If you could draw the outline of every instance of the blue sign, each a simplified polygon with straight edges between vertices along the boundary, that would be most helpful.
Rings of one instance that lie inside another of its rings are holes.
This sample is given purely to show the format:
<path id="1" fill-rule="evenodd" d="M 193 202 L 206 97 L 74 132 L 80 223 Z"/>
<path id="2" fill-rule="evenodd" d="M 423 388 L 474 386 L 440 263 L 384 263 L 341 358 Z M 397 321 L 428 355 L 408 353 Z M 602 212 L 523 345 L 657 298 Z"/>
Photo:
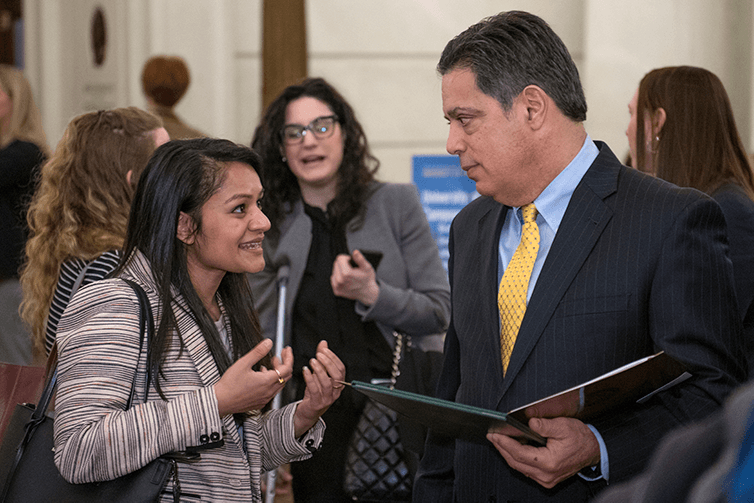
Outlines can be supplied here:
<path id="1" fill-rule="evenodd" d="M 456 214 L 472 200 L 479 196 L 475 189 L 475 182 L 469 179 L 461 167 L 457 156 L 443 155 L 416 155 L 412 157 L 413 173 L 413 180 L 419 192 L 423 207 L 439 249 L 441 259 L 446 270 L 449 256 L 448 244 L 449 232 L 451 223 Z"/>

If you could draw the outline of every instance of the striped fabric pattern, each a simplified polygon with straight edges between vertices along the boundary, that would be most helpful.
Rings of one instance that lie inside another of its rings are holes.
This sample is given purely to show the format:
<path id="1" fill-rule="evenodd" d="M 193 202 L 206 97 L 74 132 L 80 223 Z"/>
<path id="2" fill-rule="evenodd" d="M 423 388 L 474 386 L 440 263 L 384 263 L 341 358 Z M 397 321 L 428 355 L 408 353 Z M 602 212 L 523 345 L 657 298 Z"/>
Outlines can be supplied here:
<path id="1" fill-rule="evenodd" d="M 119 250 L 110 250 L 89 262 L 79 258 L 75 258 L 64 262 L 61 266 L 57 284 L 53 297 L 48 317 L 45 340 L 45 347 L 48 355 L 53 345 L 59 321 L 71 298 L 71 291 L 74 283 L 83 269 L 89 265 L 80 287 L 102 279 L 115 269 L 119 261 L 120 255 Z"/>
<path id="2" fill-rule="evenodd" d="M 308 458 L 321 442 L 325 424 L 321 421 L 300 439 L 294 438 L 293 420 L 296 404 L 262 414 L 250 412 L 244 422 L 245 455 L 233 416 L 219 417 L 213 385 L 221 378 L 199 328 L 186 313 L 184 300 L 178 296 L 172 305 L 185 346 L 182 351 L 179 338 L 174 336 L 169 345 L 162 384 L 168 401 L 162 400 L 151 385 L 147 402 L 142 404 L 145 394 L 146 353 L 139 354 L 139 307 L 135 293 L 121 279 L 106 279 L 81 288 L 74 296 L 60 321 L 58 335 L 60 357 L 55 426 L 55 461 L 65 479 L 75 483 L 109 480 L 138 469 L 162 454 L 210 444 L 223 439 L 224 445 L 202 449 L 200 461 L 179 462 L 179 479 L 182 490 L 181 501 L 262 501 L 260 482 L 262 473 L 284 463 Z M 155 316 L 155 323 L 159 323 L 161 311 L 148 263 L 140 254 L 122 275 L 139 283 L 147 293 Z M 137 383 L 135 405 L 124 411 L 135 371 Z M 163 494 L 163 500 L 172 501 L 172 480 Z"/>

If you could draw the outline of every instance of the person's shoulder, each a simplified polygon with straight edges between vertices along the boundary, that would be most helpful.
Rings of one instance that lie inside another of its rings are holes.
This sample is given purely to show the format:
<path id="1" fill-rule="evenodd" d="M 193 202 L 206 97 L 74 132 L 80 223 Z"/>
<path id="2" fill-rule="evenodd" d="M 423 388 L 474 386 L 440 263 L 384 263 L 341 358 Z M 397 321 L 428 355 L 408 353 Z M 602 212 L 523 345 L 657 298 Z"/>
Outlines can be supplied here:
<path id="1" fill-rule="evenodd" d="M 413 203 L 419 201 L 419 195 L 417 187 L 411 183 L 378 182 L 376 181 L 369 186 L 369 199 L 372 204 L 378 203 L 393 206 L 413 205 Z"/>
<path id="2" fill-rule="evenodd" d="M 459 213 L 459 215 L 470 216 L 474 216 L 484 214 L 492 210 L 498 210 L 504 206 L 490 197 L 483 196 L 479 196 L 467 204 Z"/>
<path id="3" fill-rule="evenodd" d="M 37 153 L 41 152 L 41 148 L 34 143 L 26 140 L 16 139 L 8 144 L 5 148 L 20 152 L 29 153 Z"/>
<path id="4" fill-rule="evenodd" d="M 732 183 L 728 183 L 720 187 L 713 192 L 712 191 L 711 197 L 717 201 L 723 208 L 730 207 L 734 209 L 738 208 L 738 209 L 751 211 L 754 210 L 754 202 L 740 185 Z"/>
<path id="5" fill-rule="evenodd" d="M 121 278 L 106 278 L 96 281 L 94 281 L 82 286 L 74 295 L 69 304 L 70 309 L 77 309 L 97 308 L 102 306 L 123 304 L 128 305 L 132 304 L 137 298 L 133 289 Z"/>
<path id="6" fill-rule="evenodd" d="M 418 189 L 414 184 L 410 183 L 382 182 L 376 181 L 370 185 L 370 193 L 374 195 L 378 195 L 381 197 L 399 197 L 404 196 L 407 194 L 418 194 Z"/>
<path id="7" fill-rule="evenodd" d="M 108 250 L 91 261 L 90 267 L 101 273 L 101 277 L 103 278 L 113 270 L 119 263 L 121 254 L 119 250 Z"/>
<path id="8" fill-rule="evenodd" d="M 464 228 L 476 228 L 471 225 L 488 218 L 491 214 L 494 218 L 505 207 L 490 197 L 480 196 L 469 203 L 457 213 L 453 220 L 452 224 L 455 229 Z"/>
<path id="9" fill-rule="evenodd" d="M 45 155 L 41 148 L 36 144 L 32 142 L 20 139 L 16 139 L 10 143 L 4 148 L 2 150 L 4 154 L 11 155 L 20 159 L 27 159 L 36 164 L 44 160 L 45 159 Z"/>
<path id="10" fill-rule="evenodd" d="M 83 284 L 87 284 L 94 281 L 98 281 L 105 278 L 116 269 L 120 259 L 120 252 L 117 250 L 109 250 L 87 262 L 77 259 L 67 265 L 68 269 L 79 273 L 82 269 L 86 268 L 86 272 Z"/>
<path id="11" fill-rule="evenodd" d="M 655 210 L 675 208 L 679 210 L 695 204 L 718 206 L 710 196 L 696 189 L 688 187 L 681 187 L 657 177 L 630 168 L 624 167 L 620 177 L 619 190 L 624 196 L 644 205 L 652 204 Z"/>

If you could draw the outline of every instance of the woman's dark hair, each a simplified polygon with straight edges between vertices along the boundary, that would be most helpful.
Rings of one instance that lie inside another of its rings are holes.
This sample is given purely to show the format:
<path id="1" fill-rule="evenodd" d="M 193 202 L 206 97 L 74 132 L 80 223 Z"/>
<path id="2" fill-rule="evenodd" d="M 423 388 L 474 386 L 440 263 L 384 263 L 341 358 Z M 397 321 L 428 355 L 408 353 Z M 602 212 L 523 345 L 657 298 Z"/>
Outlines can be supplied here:
<path id="1" fill-rule="evenodd" d="M 586 121 L 587 105 L 577 69 L 564 43 L 544 20 L 530 13 L 519 11 L 510 11 L 491 16 L 468 28 L 450 41 L 444 49 L 437 67 L 439 74 L 444 75 L 456 69 L 470 69 L 476 77 L 476 85 L 483 93 L 496 99 L 506 112 L 510 110 L 513 100 L 527 85 L 537 85 L 550 97 L 565 116 L 576 122 Z"/>
<path id="2" fill-rule="evenodd" d="M 322 78 L 307 78 L 299 84 L 288 86 L 268 107 L 260 124 L 256 129 L 251 144 L 252 148 L 262 156 L 263 178 L 265 182 L 265 196 L 262 202 L 262 208 L 272 224 L 272 235 L 279 231 L 279 226 L 296 201 L 302 196 L 296 177 L 281 157 L 285 150 L 281 134 L 285 124 L 286 109 L 291 102 L 303 97 L 314 98 L 326 104 L 338 118 L 344 139 L 343 159 L 338 172 L 337 195 L 328 207 L 329 215 L 337 225 L 344 225 L 356 216 L 355 226 L 360 225 L 369 192 L 369 186 L 380 163 L 370 152 L 365 134 L 351 107 L 340 93 Z"/>
<path id="3" fill-rule="evenodd" d="M 633 160 L 639 170 L 652 172 L 658 177 L 680 186 L 691 187 L 710 194 L 723 185 L 731 182 L 741 186 L 754 200 L 754 178 L 745 149 L 738 133 L 729 99 L 721 80 L 710 71 L 697 67 L 680 66 L 655 69 L 644 76 L 639 85 L 636 115 L 636 133 L 637 159 Z M 652 138 L 649 147 L 653 149 L 652 166 L 645 166 L 647 146 L 645 142 L 645 117 L 652 117 L 659 108 L 664 109 L 666 118 L 663 126 L 656 138 Z"/>
<path id="4" fill-rule="evenodd" d="M 190 216 L 195 224 L 197 234 L 201 233 L 202 207 L 221 186 L 227 175 L 227 165 L 232 162 L 245 163 L 259 173 L 260 157 L 249 148 L 226 140 L 203 138 L 199 139 L 170 141 L 157 149 L 141 175 L 132 204 L 122 259 L 115 274 L 122 272 L 137 250 L 147 258 L 150 264 L 162 309 L 155 335 L 149 342 L 148 367 L 156 388 L 164 399 L 159 380 L 159 374 L 171 336 L 176 336 L 179 330 L 171 305 L 175 302 L 170 288 L 175 288 L 185 301 L 180 307 L 193 317 L 204 335 L 221 375 L 232 363 L 226 352 L 217 329 L 194 288 L 187 267 L 187 247 L 177 236 L 178 221 L 181 211 Z M 254 306 L 250 287 L 245 274 L 227 272 L 221 282 L 218 290 L 230 327 L 230 335 L 234 361 L 246 353 L 262 340 L 261 330 Z M 272 368 L 268 356 L 260 364 Z"/>

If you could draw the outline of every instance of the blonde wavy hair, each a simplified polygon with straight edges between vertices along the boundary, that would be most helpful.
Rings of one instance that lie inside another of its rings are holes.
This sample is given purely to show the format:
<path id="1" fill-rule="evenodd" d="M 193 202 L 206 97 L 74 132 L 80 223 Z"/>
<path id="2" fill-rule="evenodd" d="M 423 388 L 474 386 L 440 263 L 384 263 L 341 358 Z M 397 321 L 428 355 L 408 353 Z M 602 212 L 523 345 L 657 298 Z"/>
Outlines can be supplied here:
<path id="1" fill-rule="evenodd" d="M 0 149 L 4 148 L 13 141 L 18 140 L 27 141 L 35 144 L 48 158 L 50 153 L 43 127 L 40 113 L 34 101 L 29 83 L 20 70 L 7 64 L 0 64 L 0 88 L 11 98 L 12 106 L 10 125 L 7 131 L 0 131 Z"/>
<path id="2" fill-rule="evenodd" d="M 27 214 L 30 232 L 26 247 L 26 262 L 22 269 L 20 279 L 24 296 L 21 306 L 21 315 L 31 329 L 35 354 L 44 354 L 44 342 L 47 317 L 62 263 L 73 258 L 91 260 L 109 250 L 121 248 L 125 236 L 130 205 L 138 178 L 155 148 L 154 130 L 162 127 L 161 120 L 152 114 L 135 107 L 129 107 L 89 113 L 78 116 L 69 123 L 52 157 L 42 168 L 39 183 Z"/>

